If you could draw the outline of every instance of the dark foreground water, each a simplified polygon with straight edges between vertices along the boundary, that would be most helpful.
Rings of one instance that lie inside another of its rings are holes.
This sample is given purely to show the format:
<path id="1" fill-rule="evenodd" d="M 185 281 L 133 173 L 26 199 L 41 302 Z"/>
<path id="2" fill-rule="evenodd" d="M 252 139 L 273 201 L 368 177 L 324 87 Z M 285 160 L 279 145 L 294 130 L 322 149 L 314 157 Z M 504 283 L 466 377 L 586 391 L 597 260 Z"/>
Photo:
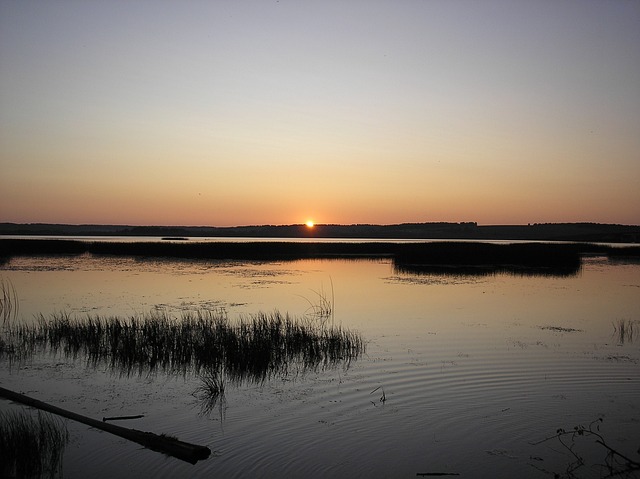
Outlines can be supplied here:
<path id="1" fill-rule="evenodd" d="M 162 261 L 86 257 L 14 258 L 0 268 L 0 276 L 14 285 L 19 298 L 18 322 L 33 323 L 35 314 L 64 311 L 73 315 L 138 316 L 157 309 L 179 317 L 182 311 L 224 309 L 230 318 L 275 310 L 308 319 L 322 296 L 335 304 L 330 322 L 361 333 L 367 344 L 366 355 L 347 366 L 286 373 L 260 384 L 226 384 L 225 397 L 206 415 L 194 393 L 201 381 L 194 375 L 149 374 L 126 376 L 103 365 L 88 367 L 84 358 L 40 355 L 19 366 L 0 359 L 0 385 L 94 418 L 143 414 L 144 418 L 118 424 L 142 430 L 174 435 L 183 440 L 210 447 L 212 457 L 193 466 L 105 433 L 68 421 L 71 439 L 63 460 L 64 477 L 414 477 L 421 473 L 459 473 L 461 477 L 547 477 L 565 473 L 575 459 L 557 440 L 532 445 L 564 428 L 568 430 L 601 418 L 600 431 L 611 447 L 639 460 L 640 435 L 640 265 L 588 257 L 579 275 L 568 277 L 549 276 L 410 274 L 395 272 L 390 261 L 319 260 L 269 263 Z M 602 477 L 607 450 L 580 436 L 575 449 L 587 463 L 575 472 L 578 477 Z M 21 408 L 0 400 L 0 410 Z M 620 322 L 628 326 L 621 335 Z"/>

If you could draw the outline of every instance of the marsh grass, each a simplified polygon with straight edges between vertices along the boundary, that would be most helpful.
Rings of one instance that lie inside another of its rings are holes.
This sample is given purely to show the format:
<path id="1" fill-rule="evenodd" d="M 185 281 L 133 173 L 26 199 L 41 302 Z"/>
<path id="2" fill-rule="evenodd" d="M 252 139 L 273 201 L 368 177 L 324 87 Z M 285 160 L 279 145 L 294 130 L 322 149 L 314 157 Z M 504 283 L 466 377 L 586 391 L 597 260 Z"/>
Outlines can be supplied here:
<path id="1" fill-rule="evenodd" d="M 590 250 L 589 245 L 575 244 L 518 243 L 512 244 L 498 244 L 475 242 L 435 242 L 424 244 L 401 244 L 394 257 L 394 269 L 400 273 L 423 274 L 436 274 L 482 276 L 504 273 L 520 276 L 573 276 L 580 272 L 582 264 L 581 254 Z"/>
<path id="2" fill-rule="evenodd" d="M 54 313 L 47 317 L 40 315 L 35 325 L 19 325 L 10 328 L 5 341 L 22 361 L 34 353 L 48 353 L 74 360 L 84 359 L 89 366 L 105 365 L 111 370 L 123 375 L 149 375 L 159 372 L 171 374 L 200 374 L 207 371 L 223 370 L 228 381 L 235 383 L 250 382 L 259 383 L 277 376 L 335 367 L 339 365 L 346 367 L 363 354 L 365 346 L 360 334 L 338 327 L 321 326 L 310 321 L 301 321 L 278 312 L 253 314 L 231 321 L 224 312 L 204 310 L 195 312 L 184 312 L 179 319 L 164 311 L 155 311 L 143 316 L 130 318 L 89 316 L 77 318 L 65 313 Z"/>
<path id="3" fill-rule="evenodd" d="M 11 320 L 15 320 L 17 318 L 19 307 L 19 302 L 16 290 L 12 282 L 3 278 L 0 278 L 0 316 L 2 319 L 2 324 L 5 325 Z"/>
<path id="4" fill-rule="evenodd" d="M 64 450 L 69 438 L 69 434 L 63 421 L 49 414 L 38 412 L 36 417 L 21 410 L 20 412 L 0 412 L 0 477 L 54 477 L 62 475 L 62 459 Z"/>
<path id="5" fill-rule="evenodd" d="M 0 248 L 7 257 L 22 255 L 49 255 L 90 253 L 96 255 L 201 259 L 246 260 L 286 260 L 336 258 L 393 258 L 398 264 L 465 265 L 514 265 L 534 267 L 567 267 L 580 263 L 580 255 L 588 253 L 631 256 L 638 256 L 638 249 L 610 247 L 585 243 L 522 243 L 500 244 L 472 241 L 459 242 L 449 241 L 403 243 L 387 242 L 286 242 L 279 241 L 249 242 L 169 242 L 165 241 L 151 242 L 85 242 L 72 240 L 13 239 L 0 239 Z"/>
<path id="6" fill-rule="evenodd" d="M 143 242 L 86 242 L 70 240 L 0 239 L 0 249 L 7 258 L 19 255 L 51 255 L 88 253 L 99 256 L 129 256 L 139 258 L 163 258 L 205 260 L 289 261 L 307 259 L 391 259 L 397 272 L 415 274 L 489 275 L 503 272 L 525 276 L 573 276 L 580 272 L 583 254 L 595 254 L 630 257 L 639 257 L 637 248 L 619 248 L 587 243 L 522 243 L 500 244 L 472 241 L 459 242 L 450 241 L 405 243 L 383 242 L 287 242 L 277 241 L 255 242 L 185 242 L 173 241 Z"/>
<path id="7" fill-rule="evenodd" d="M 626 247 L 614 247 L 610 248 L 607 252 L 607 256 L 611 259 L 626 259 L 633 258 L 637 259 L 640 258 L 640 246 L 628 246 Z"/>

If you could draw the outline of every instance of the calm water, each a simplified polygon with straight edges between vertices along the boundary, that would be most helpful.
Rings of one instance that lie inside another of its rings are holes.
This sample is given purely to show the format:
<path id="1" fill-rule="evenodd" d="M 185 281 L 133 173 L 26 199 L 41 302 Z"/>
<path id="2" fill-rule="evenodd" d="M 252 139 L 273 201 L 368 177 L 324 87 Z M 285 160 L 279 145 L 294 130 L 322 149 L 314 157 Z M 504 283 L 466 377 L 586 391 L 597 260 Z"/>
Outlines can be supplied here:
<path id="1" fill-rule="evenodd" d="M 213 451 L 212 456 L 194 466 L 161 455 L 114 436 L 68 421 L 72 438 L 64 459 L 64 477 L 416 477 L 416 473 L 451 472 L 466 477 L 548 477 L 546 471 L 562 473 L 573 459 L 556 440 L 532 446 L 562 427 L 566 429 L 604 417 L 601 430 L 610 445 L 636 459 L 640 438 L 640 336 L 621 338 L 614 327 L 618 320 L 640 321 L 640 263 L 611 263 L 604 258 L 587 258 L 580 274 L 574 277 L 413 275 L 396 273 L 389 261 L 320 260 L 267 263 L 163 261 L 86 257 L 16 258 L 0 267 L 0 277 L 13 283 L 19 296 L 19 321 L 32 322 L 36 314 L 63 311 L 78 315 L 140 315 L 158 308 L 177 314 L 185 310 L 225 308 L 231 318 L 276 309 L 302 318 L 321 292 L 335 300 L 334 322 L 362 334 L 367 342 L 366 355 L 349 367 L 281 378 L 258 385 L 226 386 L 226 405 L 204 416 L 193 393 L 200 381 L 195 377 L 151 376 L 121 377 L 105 368 L 89 369 L 80 357 L 76 362 L 59 357 L 37 357 L 19 368 L 0 362 L 0 385 L 92 417 L 144 414 L 144 419 L 119 423 L 126 427 L 174 435 L 185 441 L 206 445 Z M 605 462 L 606 450 L 586 444 L 590 464 Z M 601 477 L 598 469 L 583 467 L 581 477 Z M 0 400 L 1 410 L 18 407 Z"/>

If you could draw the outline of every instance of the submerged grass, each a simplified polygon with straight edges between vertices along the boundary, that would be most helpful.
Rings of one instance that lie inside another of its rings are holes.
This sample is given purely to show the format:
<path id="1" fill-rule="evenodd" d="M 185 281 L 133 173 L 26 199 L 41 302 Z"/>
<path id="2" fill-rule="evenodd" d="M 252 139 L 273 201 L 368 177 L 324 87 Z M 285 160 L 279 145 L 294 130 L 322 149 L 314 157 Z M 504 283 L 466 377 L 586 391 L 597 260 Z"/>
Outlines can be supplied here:
<path id="1" fill-rule="evenodd" d="M 72 359 L 85 358 L 90 366 L 105 364 L 112 370 L 125 375 L 162 373 L 179 374 L 199 374 L 208 370 L 224 370 L 225 376 L 234 382 L 261 382 L 274 376 L 345 365 L 361 356 L 365 348 L 364 342 L 359 334 L 337 327 L 321 326 L 311 321 L 300 321 L 276 311 L 272 313 L 259 313 L 231 321 L 224 312 L 204 310 L 196 312 L 187 312 L 177 319 L 162 311 L 131 318 L 90 316 L 77 318 L 65 313 L 55 313 L 47 317 L 40 315 L 36 325 L 21 325 L 10 328 L 6 342 L 14 351 L 14 356 L 21 359 L 37 352 L 60 354 Z"/>
<path id="2" fill-rule="evenodd" d="M 69 439 L 69 434 L 63 421 L 49 414 L 38 412 L 36 417 L 23 411 L 18 412 L 0 412 L 0 477 L 54 477 L 62 475 L 62 458 L 65 447 Z"/>

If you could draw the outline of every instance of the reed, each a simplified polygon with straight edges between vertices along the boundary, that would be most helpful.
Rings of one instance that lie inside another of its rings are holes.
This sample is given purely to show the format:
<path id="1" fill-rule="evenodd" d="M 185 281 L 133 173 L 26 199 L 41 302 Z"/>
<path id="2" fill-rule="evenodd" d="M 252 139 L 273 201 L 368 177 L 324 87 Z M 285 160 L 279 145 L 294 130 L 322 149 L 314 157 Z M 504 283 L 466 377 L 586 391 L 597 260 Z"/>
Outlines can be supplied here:
<path id="1" fill-rule="evenodd" d="M 576 274 L 580 271 L 582 255 L 589 254 L 607 255 L 611 258 L 628 257 L 639 257 L 640 247 L 618 247 L 587 243 L 521 243 L 499 244 L 476 241 L 460 242 L 450 241 L 406 243 L 382 242 L 288 242 L 279 241 L 245 242 L 191 242 L 169 241 L 147 242 L 87 242 L 72 240 L 14 239 L 0 239 L 0 257 L 5 258 L 21 255 L 76 255 L 87 253 L 99 256 L 130 256 L 138 258 L 163 258 L 205 260 L 237 260 L 282 261 L 329 258 L 370 259 L 391 258 L 398 272 L 450 274 L 492 274 L 503 272 L 525 275 L 567 276 Z"/>
<path id="2" fill-rule="evenodd" d="M 245 260 L 289 260 L 319 258 L 394 258 L 399 264 L 449 264 L 466 265 L 489 264 L 508 264 L 536 266 L 551 266 L 573 264 L 580 259 L 580 254 L 638 255 L 639 248 L 620 248 L 584 243 L 531 243 L 499 244 L 476 241 L 466 242 L 447 241 L 407 243 L 381 242 L 287 242 L 280 241 L 244 242 L 169 242 L 165 241 L 149 242 L 86 242 L 74 240 L 12 239 L 0 239 L 0 256 L 7 257 L 22 255 L 51 255 L 88 253 L 97 255 L 202 259 Z"/>
<path id="3" fill-rule="evenodd" d="M 162 311 L 131 318 L 90 316 L 78 318 L 65 313 L 54 313 L 47 317 L 40 315 L 35 325 L 22 325 L 9 328 L 5 341 L 21 359 L 39 352 L 59 355 L 75 360 L 83 357 L 89 366 L 105 365 L 113 371 L 123 375 L 147 375 L 159 372 L 171 374 L 200 374 L 207 371 L 224 369 L 225 376 L 232 383 L 250 382 L 259 383 L 277 376 L 348 365 L 363 354 L 365 346 L 360 334 L 338 327 L 321 327 L 309 321 L 300 321 L 276 311 L 272 313 L 259 313 L 231 321 L 224 312 L 203 310 L 183 313 L 178 319 Z"/>
<path id="4" fill-rule="evenodd" d="M 360 257 L 387 257 L 393 254 L 396 245 L 392 243 L 316 243 L 272 241 L 240 242 L 172 242 L 168 241 L 148 242 L 86 242 L 75 240 L 29 239 L 0 239 L 0 256 L 7 258 L 29 255 L 77 255 L 87 253 L 97 255 L 120 256 L 132 256 L 142 258 L 176 258 L 214 260 L 289 260 L 319 258 Z"/>
<path id="5" fill-rule="evenodd" d="M 36 417 L 23 411 L 18 412 L 0 412 L 0 477 L 54 477 L 62 475 L 62 461 L 63 453 L 69 439 L 69 434 L 63 421 L 49 414 L 38 412 Z"/>
<path id="6" fill-rule="evenodd" d="M 394 258 L 394 267 L 399 273 L 465 275 L 487 275 L 503 273 L 525 276 L 572 276 L 579 272 L 582 264 L 581 255 L 591 250 L 589 245 L 568 243 L 562 244 L 529 243 L 511 244 L 498 244 L 474 242 L 435 242 L 427 245 L 415 244 L 407 244 L 399 245 L 399 249 Z"/>
<path id="7" fill-rule="evenodd" d="M 16 290 L 12 282 L 3 278 L 0 278 L 0 316 L 4 325 L 11 320 L 17 318 L 19 307 L 19 303 Z"/>
<path id="8" fill-rule="evenodd" d="M 613 247 L 608 250 L 607 254 L 610 259 L 625 259 L 634 258 L 637 260 L 640 256 L 640 246 L 629 246 L 625 247 Z"/>
<path id="9" fill-rule="evenodd" d="M 618 340 L 618 343 L 622 345 L 626 343 L 632 343 L 634 339 L 635 334 L 635 330 L 638 320 L 620 319 L 615 323 L 613 323 L 614 333 Z"/>
<path id="10" fill-rule="evenodd" d="M 300 296 L 310 305 L 305 312 L 305 317 L 312 321 L 317 321 L 324 325 L 329 318 L 333 319 L 335 304 L 333 281 L 330 279 L 331 288 L 330 297 L 324 290 L 325 287 L 321 286 L 320 290 L 310 290 L 315 296 L 314 301 L 304 296 Z"/>

